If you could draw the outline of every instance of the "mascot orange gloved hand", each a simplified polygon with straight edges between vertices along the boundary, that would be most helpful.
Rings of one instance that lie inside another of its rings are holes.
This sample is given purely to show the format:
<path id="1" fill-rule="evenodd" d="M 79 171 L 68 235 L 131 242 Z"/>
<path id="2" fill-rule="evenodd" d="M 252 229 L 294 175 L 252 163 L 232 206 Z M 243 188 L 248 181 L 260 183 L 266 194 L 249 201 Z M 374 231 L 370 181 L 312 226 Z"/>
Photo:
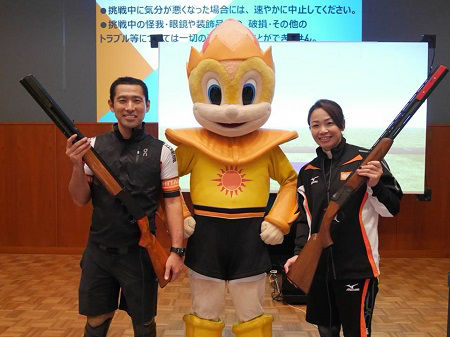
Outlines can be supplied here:
<path id="1" fill-rule="evenodd" d="M 187 337 L 220 337 L 225 323 L 220 320 L 225 304 L 225 293 L 227 284 L 240 323 L 233 326 L 233 332 L 240 337 L 263 337 L 272 336 L 272 317 L 263 315 L 263 303 L 266 272 L 272 267 L 265 244 L 279 244 L 289 229 L 289 224 L 295 219 L 297 174 L 278 145 L 298 137 L 296 132 L 260 129 L 270 116 L 275 82 L 273 61 L 270 47 L 265 53 L 260 49 L 258 41 L 251 31 L 235 20 L 227 20 L 212 31 L 205 42 L 200 53 L 192 47 L 187 70 L 195 118 L 202 127 L 192 129 L 166 130 L 167 139 L 175 144 L 180 176 L 190 174 L 190 189 L 194 212 L 193 218 L 186 209 L 185 216 L 185 236 L 189 237 L 185 263 L 189 268 L 193 305 L 193 314 L 185 315 Z M 274 205 L 268 214 L 264 216 L 269 195 L 270 179 L 276 180 L 281 186 Z"/>

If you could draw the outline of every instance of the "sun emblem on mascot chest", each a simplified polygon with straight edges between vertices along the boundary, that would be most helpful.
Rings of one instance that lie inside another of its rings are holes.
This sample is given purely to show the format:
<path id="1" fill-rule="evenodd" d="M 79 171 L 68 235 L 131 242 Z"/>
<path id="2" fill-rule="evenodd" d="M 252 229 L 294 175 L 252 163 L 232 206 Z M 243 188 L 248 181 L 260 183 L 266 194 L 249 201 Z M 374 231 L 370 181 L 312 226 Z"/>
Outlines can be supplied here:
<path id="1" fill-rule="evenodd" d="M 219 173 L 217 173 L 218 178 L 211 180 L 217 182 L 217 186 L 219 187 L 221 192 L 223 192 L 231 197 L 238 195 L 239 192 L 244 192 L 246 186 L 246 182 L 253 180 L 245 178 L 246 174 L 242 171 L 244 170 L 237 167 L 239 166 L 225 166 L 225 168 L 221 168 Z"/>

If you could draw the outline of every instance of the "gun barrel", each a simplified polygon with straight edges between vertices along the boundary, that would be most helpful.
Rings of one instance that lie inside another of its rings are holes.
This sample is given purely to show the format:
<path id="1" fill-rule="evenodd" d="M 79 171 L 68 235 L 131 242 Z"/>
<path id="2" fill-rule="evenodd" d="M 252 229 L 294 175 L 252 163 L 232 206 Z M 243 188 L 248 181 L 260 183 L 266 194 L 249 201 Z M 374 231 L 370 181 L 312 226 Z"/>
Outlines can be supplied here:
<path id="1" fill-rule="evenodd" d="M 440 65 L 425 81 L 421 86 L 415 93 L 404 107 L 391 123 L 373 146 L 372 149 L 376 146 L 381 139 L 386 138 L 394 139 L 413 116 L 417 110 L 418 110 L 428 97 L 438 85 L 448 72 L 448 68 L 444 65 Z"/>
<path id="2" fill-rule="evenodd" d="M 78 134 L 77 139 L 82 139 L 84 136 L 80 131 L 74 124 L 67 116 L 59 106 L 51 97 L 39 82 L 33 75 L 27 75 L 19 81 L 35 100 L 41 107 L 44 111 L 53 121 L 62 132 L 68 138 L 74 134 Z"/>

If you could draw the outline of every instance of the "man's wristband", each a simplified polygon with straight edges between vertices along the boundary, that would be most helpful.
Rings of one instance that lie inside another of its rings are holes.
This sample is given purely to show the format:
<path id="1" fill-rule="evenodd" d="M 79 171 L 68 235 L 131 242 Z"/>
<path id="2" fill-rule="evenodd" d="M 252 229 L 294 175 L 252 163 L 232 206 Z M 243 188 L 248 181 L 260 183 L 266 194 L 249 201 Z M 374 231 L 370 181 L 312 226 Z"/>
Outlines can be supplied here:
<path id="1" fill-rule="evenodd" d="M 170 252 L 173 252 L 177 254 L 178 256 L 183 257 L 185 254 L 186 248 L 181 248 L 171 247 L 170 250 Z"/>

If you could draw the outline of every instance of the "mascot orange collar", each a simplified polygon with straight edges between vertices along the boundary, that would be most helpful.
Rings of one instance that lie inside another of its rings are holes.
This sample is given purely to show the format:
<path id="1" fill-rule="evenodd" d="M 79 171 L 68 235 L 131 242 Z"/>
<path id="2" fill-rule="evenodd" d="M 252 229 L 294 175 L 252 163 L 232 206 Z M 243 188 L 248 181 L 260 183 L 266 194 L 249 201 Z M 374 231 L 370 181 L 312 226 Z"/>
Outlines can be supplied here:
<path id="1" fill-rule="evenodd" d="M 188 129 L 166 130 L 166 137 L 172 143 L 178 146 L 183 144 L 191 146 L 211 157 L 227 164 L 246 164 L 277 146 L 298 137 L 297 132 L 292 131 L 261 129 L 256 130 L 248 134 L 238 137 L 225 137 L 211 132 L 204 128 L 190 128 Z"/>

